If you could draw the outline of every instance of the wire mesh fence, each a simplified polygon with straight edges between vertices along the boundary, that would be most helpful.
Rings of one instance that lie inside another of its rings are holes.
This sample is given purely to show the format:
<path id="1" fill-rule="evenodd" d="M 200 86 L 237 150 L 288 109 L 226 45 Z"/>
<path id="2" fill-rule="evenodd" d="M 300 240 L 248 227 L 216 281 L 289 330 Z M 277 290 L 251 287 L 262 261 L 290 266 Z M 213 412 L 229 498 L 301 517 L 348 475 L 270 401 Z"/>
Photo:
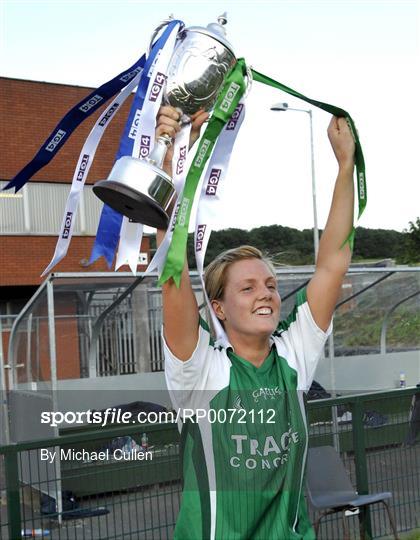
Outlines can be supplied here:
<path id="1" fill-rule="evenodd" d="M 321 400 L 309 403 L 308 412 L 309 422 L 310 446 L 330 445 L 336 448 L 340 454 L 352 483 L 360 494 L 386 492 L 392 492 L 391 506 L 398 531 L 409 531 L 420 526 L 420 446 L 416 440 L 415 432 L 420 433 L 419 419 L 411 414 L 413 397 L 419 394 L 419 389 L 413 389 L 352 397 L 343 397 L 333 400 Z M 384 507 L 376 503 L 369 508 L 369 514 L 365 524 L 368 531 L 375 538 L 385 537 L 391 534 L 390 524 Z M 325 517 L 321 525 L 319 538 L 334 539 L 342 537 L 341 514 Z M 359 523 L 359 511 L 352 515 L 349 511 L 346 516 L 352 540 L 360 538 Z M 315 512 L 311 509 L 311 518 L 315 520 Z"/>
<path id="2" fill-rule="evenodd" d="M 2 494 L 5 498 L 1 516 L 0 539 L 13 539 L 21 538 L 22 531 L 33 532 L 37 537 L 64 539 L 171 538 L 172 533 L 179 507 L 181 476 L 179 454 L 179 439 L 175 425 L 161 427 L 157 425 L 144 427 L 120 427 L 93 433 L 80 433 L 59 438 L 17 445 L 19 450 L 12 446 L 2 448 Z M 23 477 L 29 479 L 24 484 L 18 480 Z M 145 447 L 144 439 L 145 433 L 147 442 Z"/>
<path id="3" fill-rule="evenodd" d="M 101 540 L 110 539 L 171 539 L 181 499 L 181 470 L 179 435 L 175 424 L 150 424 L 146 426 L 133 425 L 104 428 L 99 431 L 87 431 L 81 428 L 66 430 L 66 434 L 57 438 L 0 447 L 0 481 L 1 503 L 0 540 L 18 540 L 24 531 L 40 538 Z M 360 494 L 387 491 L 392 492 L 391 508 L 399 531 L 408 531 L 420 526 L 420 443 L 415 441 L 420 428 L 414 415 L 409 416 L 413 396 L 419 395 L 420 389 L 410 388 L 385 393 L 367 394 L 308 402 L 309 446 L 331 445 L 338 450 L 353 484 Z M 390 527 L 384 508 L 374 504 L 362 522 L 374 539 L 390 535 Z M 322 520 L 318 538 L 328 540 L 343 538 L 341 514 L 333 514 Z M 360 539 L 359 521 L 361 516 L 357 513 L 347 516 L 351 539 Z M 128 460 L 123 458 L 127 451 L 138 458 Z M 310 516 L 314 521 L 316 513 L 310 508 Z"/>

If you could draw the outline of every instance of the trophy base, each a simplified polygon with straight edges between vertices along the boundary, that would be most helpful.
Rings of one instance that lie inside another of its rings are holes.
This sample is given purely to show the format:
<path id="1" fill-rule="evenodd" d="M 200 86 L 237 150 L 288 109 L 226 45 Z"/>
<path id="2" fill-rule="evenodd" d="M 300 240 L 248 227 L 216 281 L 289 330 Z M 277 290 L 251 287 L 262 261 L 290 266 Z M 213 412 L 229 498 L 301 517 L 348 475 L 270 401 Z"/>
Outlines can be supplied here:
<path id="1" fill-rule="evenodd" d="M 169 176 L 162 170 L 155 166 L 140 159 L 124 156 L 115 163 L 108 179 L 95 183 L 93 190 L 96 196 L 113 209 L 135 222 L 161 229 L 166 229 L 169 221 L 166 211 L 175 193 L 174 187 Z"/>
<path id="2" fill-rule="evenodd" d="M 167 229 L 169 218 L 166 212 L 151 198 L 125 185 L 115 181 L 110 180 L 107 180 L 96 183 L 93 189 L 96 195 L 106 204 L 132 221 L 160 229 Z"/>

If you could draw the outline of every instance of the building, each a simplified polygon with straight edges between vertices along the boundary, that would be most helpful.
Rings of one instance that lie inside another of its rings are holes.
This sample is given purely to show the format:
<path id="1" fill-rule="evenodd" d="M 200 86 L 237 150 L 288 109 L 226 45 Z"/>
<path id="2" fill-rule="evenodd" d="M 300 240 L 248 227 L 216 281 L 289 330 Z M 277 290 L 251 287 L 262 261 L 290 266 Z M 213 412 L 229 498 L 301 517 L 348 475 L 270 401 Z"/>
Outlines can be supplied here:
<path id="1" fill-rule="evenodd" d="M 104 106 L 80 125 L 54 159 L 42 169 L 15 195 L 14 190 L 0 191 L 0 315 L 16 314 L 44 279 L 40 277 L 53 255 L 74 170 L 83 144 L 98 116 L 103 112 Z M 0 143 L 2 154 L 0 165 L 0 188 L 4 187 L 32 158 L 58 122 L 68 110 L 90 93 L 93 89 L 84 87 L 0 77 L 0 112 L 2 120 Z M 92 192 L 92 184 L 98 180 L 107 178 L 113 163 L 132 99 L 129 98 L 108 127 L 99 146 L 85 186 L 69 251 L 66 257 L 54 268 L 55 272 L 109 271 L 103 258 L 89 266 L 88 262 L 93 244 L 102 204 Z M 149 240 L 147 236 L 143 239 L 141 260 L 147 262 L 150 254 Z M 138 267 L 139 271 L 146 269 L 144 264 Z M 129 271 L 128 267 L 122 267 L 122 271 Z"/>
<path id="2" fill-rule="evenodd" d="M 0 357 L 3 353 L 6 364 L 10 331 L 15 317 L 31 297 L 43 280 L 41 275 L 53 256 L 75 167 L 84 142 L 97 119 L 105 108 L 106 104 L 77 128 L 68 141 L 49 164 L 38 172 L 19 192 L 1 190 L 33 157 L 62 117 L 76 104 L 92 92 L 91 88 L 8 78 L 0 78 L 0 112 L 2 120 L 2 128 L 0 134 L 1 159 L 0 164 Z M 110 271 L 102 257 L 92 265 L 88 265 L 102 206 L 101 201 L 93 194 L 92 185 L 98 180 L 107 178 L 112 166 L 132 100 L 130 97 L 107 128 L 98 148 L 83 191 L 70 247 L 66 257 L 54 268 L 54 272 Z M 60 362 L 60 368 L 67 371 L 59 376 L 75 377 L 80 375 L 79 346 L 76 329 L 70 331 L 75 322 L 70 317 L 66 322 L 66 330 L 58 333 L 58 342 L 66 353 Z M 146 263 L 138 266 L 139 271 L 144 270 L 150 258 L 149 236 L 144 236 L 142 243 L 140 260 Z M 129 267 L 122 267 L 120 271 L 129 271 Z M 40 331 L 37 335 L 43 336 L 45 332 Z"/>

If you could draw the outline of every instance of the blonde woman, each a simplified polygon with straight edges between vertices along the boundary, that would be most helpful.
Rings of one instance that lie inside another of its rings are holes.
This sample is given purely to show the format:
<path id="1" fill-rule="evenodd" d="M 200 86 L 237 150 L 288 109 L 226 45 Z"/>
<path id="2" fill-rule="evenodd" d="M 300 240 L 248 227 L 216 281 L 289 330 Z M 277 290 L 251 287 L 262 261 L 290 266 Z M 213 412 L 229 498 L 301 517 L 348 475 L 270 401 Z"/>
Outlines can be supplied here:
<path id="1" fill-rule="evenodd" d="M 190 282 L 187 263 L 184 268 L 179 290 L 171 280 L 163 285 L 163 332 L 166 380 L 175 409 L 192 409 L 196 415 L 184 422 L 181 432 L 184 486 L 181 507 L 175 530 L 175 539 L 264 540 L 314 539 L 315 535 L 308 519 L 303 493 L 303 482 L 307 445 L 307 434 L 302 393 L 310 388 L 316 366 L 331 328 L 331 319 L 351 257 L 349 245 L 342 246 L 352 226 L 354 197 L 353 190 L 354 142 L 345 119 L 333 117 L 328 129 L 328 135 L 338 163 L 338 173 L 328 220 L 321 238 L 315 272 L 306 289 L 298 293 L 294 311 L 280 323 L 281 303 L 274 270 L 257 249 L 245 246 L 222 253 L 205 270 L 205 284 L 212 308 L 225 330 L 229 345 L 223 346 L 213 343 L 208 326 L 199 316 L 198 306 Z M 158 119 L 157 134 L 168 132 L 173 136 L 178 130 L 179 113 L 171 107 L 162 107 Z M 191 142 L 195 141 L 206 115 L 198 114 L 194 119 Z M 158 231 L 159 243 L 165 231 Z"/>

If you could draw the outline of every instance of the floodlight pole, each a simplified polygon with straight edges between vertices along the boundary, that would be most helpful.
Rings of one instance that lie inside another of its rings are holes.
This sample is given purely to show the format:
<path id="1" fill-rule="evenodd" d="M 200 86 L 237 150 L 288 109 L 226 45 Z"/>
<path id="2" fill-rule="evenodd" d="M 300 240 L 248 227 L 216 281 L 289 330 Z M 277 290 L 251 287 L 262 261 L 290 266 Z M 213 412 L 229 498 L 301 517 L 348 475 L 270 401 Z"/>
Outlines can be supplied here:
<path id="1" fill-rule="evenodd" d="M 312 110 L 293 108 L 289 107 L 287 103 L 277 103 L 269 109 L 273 111 L 294 111 L 307 113 L 309 115 L 310 133 L 311 166 L 312 193 L 313 213 L 313 233 L 314 255 L 314 262 L 316 263 L 319 247 L 319 234 L 317 214 L 316 188 L 315 175 L 314 145 L 313 138 L 313 123 Z"/>

